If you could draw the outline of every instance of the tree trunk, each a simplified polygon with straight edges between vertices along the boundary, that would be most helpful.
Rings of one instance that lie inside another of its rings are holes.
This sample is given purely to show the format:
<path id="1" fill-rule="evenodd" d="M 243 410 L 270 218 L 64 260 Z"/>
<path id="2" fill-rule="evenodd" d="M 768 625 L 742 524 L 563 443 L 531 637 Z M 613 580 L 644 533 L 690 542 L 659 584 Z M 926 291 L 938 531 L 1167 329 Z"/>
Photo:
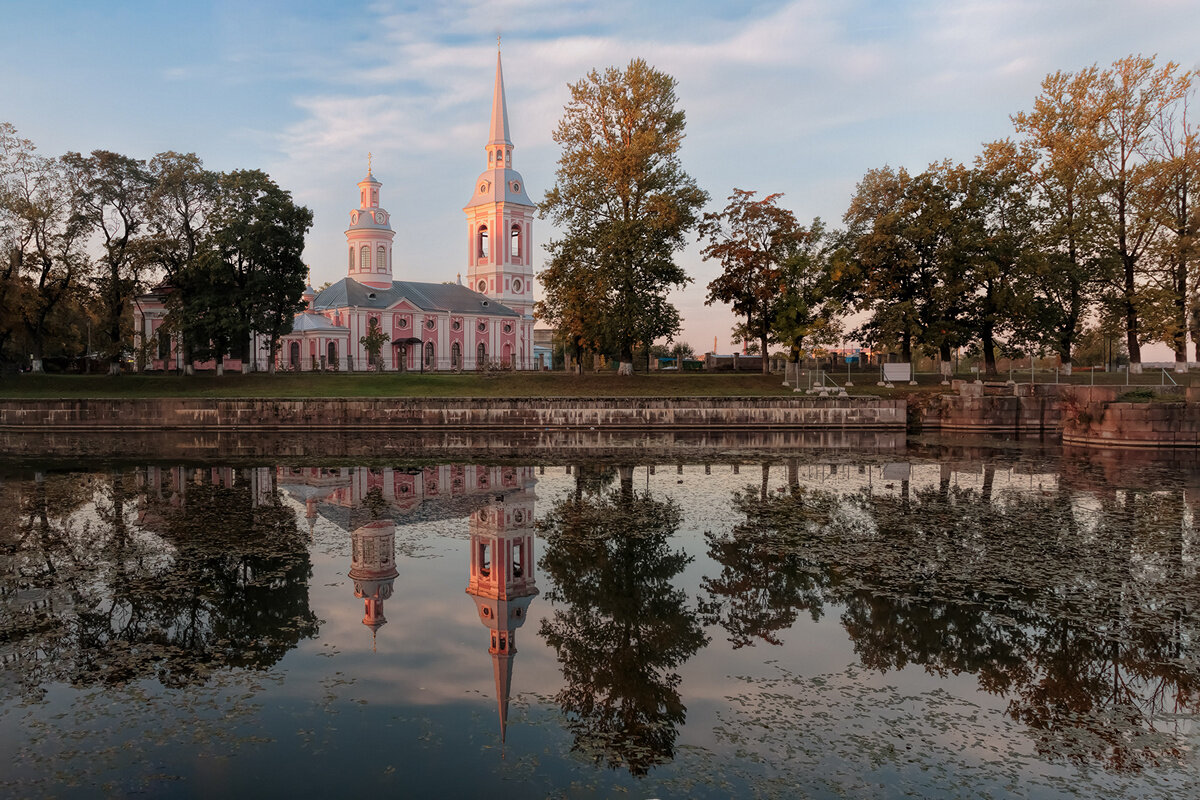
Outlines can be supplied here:
<path id="1" fill-rule="evenodd" d="M 762 375 L 769 375 L 768 344 L 768 336 L 765 332 L 760 339 L 760 343 L 761 349 L 760 354 L 762 361 Z"/>
<path id="2" fill-rule="evenodd" d="M 953 373 L 953 365 L 951 349 L 948 343 L 944 343 L 940 345 L 939 354 L 940 360 L 939 369 L 940 373 L 945 381 L 949 380 Z"/>
<path id="3" fill-rule="evenodd" d="M 1174 313 L 1176 329 L 1173 336 L 1173 346 L 1175 354 L 1175 373 L 1186 373 L 1188 369 L 1187 348 L 1187 306 L 1186 302 L 1187 294 L 1187 257 L 1181 253 L 1178 258 L 1173 283 L 1173 293 Z"/>
<path id="4" fill-rule="evenodd" d="M 901 337 L 901 352 L 902 360 L 906 363 L 912 363 L 912 340 L 911 333 L 905 331 Z"/>
<path id="5" fill-rule="evenodd" d="M 1140 344 L 1138 339 L 1139 329 L 1139 323 L 1137 310 L 1133 302 L 1136 290 L 1134 264 L 1131 258 L 1125 257 L 1124 296 L 1127 346 L 1129 358 L 1129 374 L 1142 374 L 1142 369 L 1140 351 Z"/>
<path id="6" fill-rule="evenodd" d="M 216 357 L 216 374 L 219 378 L 224 375 L 224 353 L 218 353 Z"/>
<path id="7" fill-rule="evenodd" d="M 985 366 L 985 374 L 988 376 L 996 376 L 997 370 L 994 335 L 991 326 L 987 325 L 981 330 L 981 342 L 984 356 Z"/>
<path id="8" fill-rule="evenodd" d="M 633 375 L 633 359 L 632 346 L 625 346 L 621 348 L 619 367 L 617 373 L 618 375 L 627 376 Z"/>

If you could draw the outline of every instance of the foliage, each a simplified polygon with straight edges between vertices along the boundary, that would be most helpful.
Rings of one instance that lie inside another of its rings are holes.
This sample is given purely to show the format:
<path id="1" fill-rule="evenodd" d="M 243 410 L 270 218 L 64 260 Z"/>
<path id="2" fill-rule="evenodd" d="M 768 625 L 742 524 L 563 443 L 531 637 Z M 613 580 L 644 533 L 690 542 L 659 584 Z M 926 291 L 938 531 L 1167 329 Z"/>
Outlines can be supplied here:
<path id="1" fill-rule="evenodd" d="M 610 67 L 602 74 L 595 71 L 570 87 L 571 96 L 553 136 L 562 149 L 556 172 L 556 182 L 541 204 L 541 211 L 565 231 L 562 238 L 548 242 L 549 266 L 539 275 L 545 295 L 536 312 L 581 345 L 612 347 L 621 357 L 622 371 L 631 372 L 634 345 L 673 337 L 681 327 L 678 312 L 666 299 L 667 291 L 691 280 L 674 260 L 707 197 L 683 169 L 678 158 L 685 125 L 684 112 L 676 108 L 675 79 L 634 58 L 625 70 Z"/>
<path id="2" fill-rule="evenodd" d="M 390 335 L 381 329 L 378 318 L 372 316 L 368 322 L 368 329 L 366 334 L 360 338 L 359 342 L 365 349 L 368 355 L 368 361 L 378 369 L 382 366 L 380 359 L 382 348 L 390 339 Z"/>
<path id="3" fill-rule="evenodd" d="M 744 326 L 739 327 L 741 337 L 758 343 L 758 352 L 766 353 L 774 337 L 774 322 L 785 300 L 789 272 L 785 266 L 796 261 L 808 232 L 798 224 L 792 212 L 778 206 L 779 192 L 755 200 L 755 192 L 735 188 L 726 207 L 720 212 L 706 213 L 699 227 L 700 238 L 708 242 L 702 251 L 703 258 L 720 262 L 723 272 L 709 283 L 706 306 L 718 301 L 730 304 L 734 313 L 745 318 Z M 762 372 L 769 372 L 768 360 L 762 359 Z"/>
<path id="4" fill-rule="evenodd" d="M 289 192 L 282 189 L 265 173 L 255 170 L 240 170 L 221 175 L 219 182 L 220 194 L 211 219 L 212 233 L 207 259 L 214 261 L 212 269 L 228 275 L 237 289 L 232 305 L 239 310 L 240 329 L 232 332 L 237 336 L 252 332 L 263 334 L 270 372 L 282 336 L 291 331 L 294 315 L 303 308 L 302 296 L 306 283 L 307 269 L 301 258 L 305 235 L 312 224 L 312 212 L 305 207 L 295 205 Z"/>
<path id="5" fill-rule="evenodd" d="M 135 239 L 146 223 L 146 203 L 152 187 L 152 179 L 143 161 L 105 150 L 95 150 L 88 156 L 70 152 L 63 157 L 70 174 L 76 215 L 91 236 L 99 240 L 101 268 L 95 279 L 99 311 L 99 332 L 104 335 L 100 343 L 109 362 L 109 374 L 119 374 L 124 356 L 129 351 L 130 303 L 140 282 L 143 265 L 136 256 Z"/>

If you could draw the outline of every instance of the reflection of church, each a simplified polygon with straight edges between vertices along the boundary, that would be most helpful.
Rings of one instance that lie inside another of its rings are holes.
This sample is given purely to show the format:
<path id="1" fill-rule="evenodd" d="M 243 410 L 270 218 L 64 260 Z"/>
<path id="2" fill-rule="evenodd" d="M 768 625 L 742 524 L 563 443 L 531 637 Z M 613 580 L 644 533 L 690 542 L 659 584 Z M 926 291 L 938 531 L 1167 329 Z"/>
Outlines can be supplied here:
<path id="1" fill-rule="evenodd" d="M 470 516 L 470 577 L 466 591 L 475 601 L 480 622 L 489 629 L 489 652 L 492 658 L 502 742 L 505 736 L 514 657 L 516 653 L 516 630 L 524 624 L 531 603 L 537 593 L 534 564 L 534 496 L 531 491 L 498 498 Z"/>
<path id="2" fill-rule="evenodd" d="M 364 613 L 362 624 L 368 627 L 374 637 L 381 626 L 387 622 L 383 608 L 384 601 L 392 595 L 394 581 L 398 574 L 395 562 L 395 523 L 391 520 L 380 520 L 358 527 L 352 534 L 352 564 L 349 576 L 354 583 L 355 596 L 364 600 Z"/>

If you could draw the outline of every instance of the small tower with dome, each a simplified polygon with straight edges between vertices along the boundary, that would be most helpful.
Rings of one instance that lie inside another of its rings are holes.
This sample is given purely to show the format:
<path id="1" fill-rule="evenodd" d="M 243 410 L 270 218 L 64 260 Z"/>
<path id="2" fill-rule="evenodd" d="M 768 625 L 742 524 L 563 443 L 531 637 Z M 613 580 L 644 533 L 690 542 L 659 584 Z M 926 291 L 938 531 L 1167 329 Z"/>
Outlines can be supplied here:
<path id="1" fill-rule="evenodd" d="M 379 205 L 381 183 L 374 177 L 370 164 L 367 176 L 358 183 L 360 198 L 359 208 L 350 212 L 350 226 L 346 232 L 348 252 L 348 269 L 347 276 L 366 286 L 382 289 L 390 289 L 393 281 L 392 247 L 395 234 L 391 227 L 389 214 Z"/>

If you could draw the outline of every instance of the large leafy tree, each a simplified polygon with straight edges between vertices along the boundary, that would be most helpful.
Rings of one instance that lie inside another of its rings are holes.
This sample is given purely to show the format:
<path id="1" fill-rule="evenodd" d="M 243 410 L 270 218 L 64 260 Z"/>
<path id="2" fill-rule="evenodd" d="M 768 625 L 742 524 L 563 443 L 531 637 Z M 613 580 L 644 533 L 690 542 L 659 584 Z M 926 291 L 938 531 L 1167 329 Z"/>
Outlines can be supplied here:
<path id="1" fill-rule="evenodd" d="M 42 371 L 48 336 L 65 339 L 64 328 L 77 303 L 91 263 L 84 249 L 86 230 L 75 213 L 67 173 L 61 159 L 40 156 L 31 141 L 19 137 L 12 125 L 4 124 L 0 127 L 0 210 L 8 269 L 4 276 L 3 298 L 10 335 L 23 328 L 34 372 Z"/>
<path id="2" fill-rule="evenodd" d="M 1189 102 L 1193 93 L 1191 89 L 1173 106 L 1163 109 L 1154 123 L 1156 141 L 1154 148 L 1159 166 L 1158 177 L 1162 205 L 1161 216 L 1167 235 L 1161 247 L 1160 264 L 1160 281 L 1167 296 L 1165 338 L 1174 348 L 1177 372 L 1187 372 L 1187 334 L 1190 326 L 1198 348 L 1197 353 L 1200 360 L 1200 332 L 1189 317 L 1193 316 L 1200 322 L 1200 296 L 1200 271 L 1197 267 L 1197 236 L 1200 231 L 1200 208 L 1197 203 L 1197 195 L 1200 191 L 1200 127 L 1189 116 Z"/>
<path id="3" fill-rule="evenodd" d="M 291 330 L 294 315 L 303 308 L 302 296 L 308 270 L 301 258 L 305 235 L 312 224 L 312 211 L 294 203 L 289 192 L 280 188 L 269 176 L 259 170 L 240 170 L 220 175 L 219 197 L 210 219 L 209 253 L 201 260 L 210 272 L 230 282 L 234 289 L 232 307 L 238 311 L 236 320 L 224 318 L 233 328 L 227 331 L 230 345 L 241 346 L 251 331 L 264 336 L 269 371 L 274 372 L 274 356 L 279 347 L 280 338 Z M 215 348 L 220 373 L 223 350 Z M 212 292 L 212 303 L 222 303 L 222 299 Z M 228 295 L 222 305 L 231 305 Z"/>
<path id="4" fill-rule="evenodd" d="M 807 232 L 797 222 L 793 213 L 777 204 L 781 194 L 777 193 L 758 199 L 755 192 L 735 188 L 723 211 L 706 213 L 699 227 L 700 238 L 708 241 L 702 252 L 703 258 L 720 262 L 723 272 L 709 283 L 706 304 L 725 302 L 730 304 L 735 314 L 745 317 L 744 337 L 759 342 L 763 374 L 769 373 L 768 346 L 774 337 L 773 324 L 783 298 L 787 262 L 796 255 Z"/>
<path id="5" fill-rule="evenodd" d="M 146 205 L 153 183 L 144 161 L 104 150 L 95 150 L 88 156 L 70 152 L 62 158 L 71 176 L 76 217 L 99 242 L 99 272 L 95 281 L 99 304 L 100 331 L 111 374 L 119 374 L 123 357 L 129 346 L 129 303 L 139 284 L 142 263 L 136 256 L 136 240 L 145 225 Z"/>
<path id="6" fill-rule="evenodd" d="M 1153 157 L 1152 147 L 1155 121 L 1188 92 L 1191 77 L 1189 73 L 1180 73 L 1178 65 L 1171 61 L 1159 69 L 1152 58 L 1131 56 L 1118 61 L 1100 75 L 1088 99 L 1099 120 L 1100 149 L 1096 163 L 1099 176 L 1107 189 L 1101 196 L 1105 213 L 1100 233 L 1103 245 L 1119 259 L 1121 269 L 1119 288 L 1126 321 L 1126 341 L 1132 373 L 1141 373 L 1140 345 L 1143 339 L 1140 308 L 1146 285 L 1146 256 L 1153 248 L 1163 220 L 1160 214 L 1162 183 L 1158 178 L 1159 166 Z"/>
<path id="7" fill-rule="evenodd" d="M 945 364 L 949 363 L 952 348 L 964 343 L 967 337 L 968 287 L 966 281 L 969 265 L 960 246 L 962 216 L 957 212 L 952 181 L 955 166 L 943 162 L 916 176 L 886 167 L 869 171 L 860 183 L 844 219 L 847 225 L 843 263 L 839 271 L 840 286 L 848 300 L 870 315 L 858 333 L 867 342 L 888 346 L 898 341 L 903 361 L 911 361 L 914 343 L 936 349 Z"/>
<path id="8" fill-rule="evenodd" d="M 1073 73 L 1057 72 L 1046 77 L 1031 111 L 1019 113 L 1012 118 L 1021 149 L 1028 153 L 1029 194 L 1036 213 L 1032 231 L 1039 258 L 1022 286 L 1018 324 L 1030 340 L 1049 346 L 1057 353 L 1067 374 L 1071 371 L 1074 346 L 1088 312 L 1104 285 L 1110 282 L 1115 261 L 1105 258 L 1097 243 L 1103 185 L 1095 168 L 1100 148 L 1099 109 L 1088 101 L 1099 79 L 1099 71 L 1094 67 Z"/>
<path id="9" fill-rule="evenodd" d="M 835 249 L 822 221 L 817 217 L 804 232 L 800 246 L 781 264 L 780 298 L 775 302 L 771 328 L 776 341 L 787 347 L 789 362 L 798 363 L 806 346 L 832 344 L 842 334 L 842 327 L 837 317 L 843 306 L 834 288 L 837 265 L 844 253 Z"/>
<path id="10" fill-rule="evenodd" d="M 595 71 L 570 87 L 571 96 L 553 138 L 562 147 L 554 184 L 541 205 L 542 212 L 565 230 L 562 237 L 547 244 L 551 259 L 541 277 L 548 299 L 542 310 L 577 309 L 579 303 L 562 303 L 556 295 L 574 273 L 593 272 L 596 295 L 589 300 L 599 309 L 589 339 L 610 341 L 619 354 L 622 374 L 632 373 L 633 347 L 676 335 L 681 325 L 678 311 L 667 300 L 668 291 L 691 280 L 674 260 L 707 197 L 683 169 L 679 157 L 685 126 L 685 113 L 677 107 L 676 80 L 635 58 L 626 69 L 608 68 L 602 73 Z"/>
<path id="11" fill-rule="evenodd" d="M 139 241 L 140 255 L 148 267 L 161 271 L 164 281 L 170 288 L 166 326 L 180 337 L 185 374 L 192 374 L 194 349 L 208 349 L 210 340 L 204 331 L 208 324 L 206 303 L 193 302 L 212 291 L 228 293 L 229 287 L 220 281 L 220 275 L 212 275 L 212 264 L 201 264 L 209 229 L 209 221 L 218 200 L 218 174 L 205 169 L 196 154 L 183 154 L 167 151 L 150 159 L 149 168 L 154 184 L 148 199 L 147 220 L 148 234 Z M 215 288 L 204 285 L 211 279 L 217 279 Z"/>

